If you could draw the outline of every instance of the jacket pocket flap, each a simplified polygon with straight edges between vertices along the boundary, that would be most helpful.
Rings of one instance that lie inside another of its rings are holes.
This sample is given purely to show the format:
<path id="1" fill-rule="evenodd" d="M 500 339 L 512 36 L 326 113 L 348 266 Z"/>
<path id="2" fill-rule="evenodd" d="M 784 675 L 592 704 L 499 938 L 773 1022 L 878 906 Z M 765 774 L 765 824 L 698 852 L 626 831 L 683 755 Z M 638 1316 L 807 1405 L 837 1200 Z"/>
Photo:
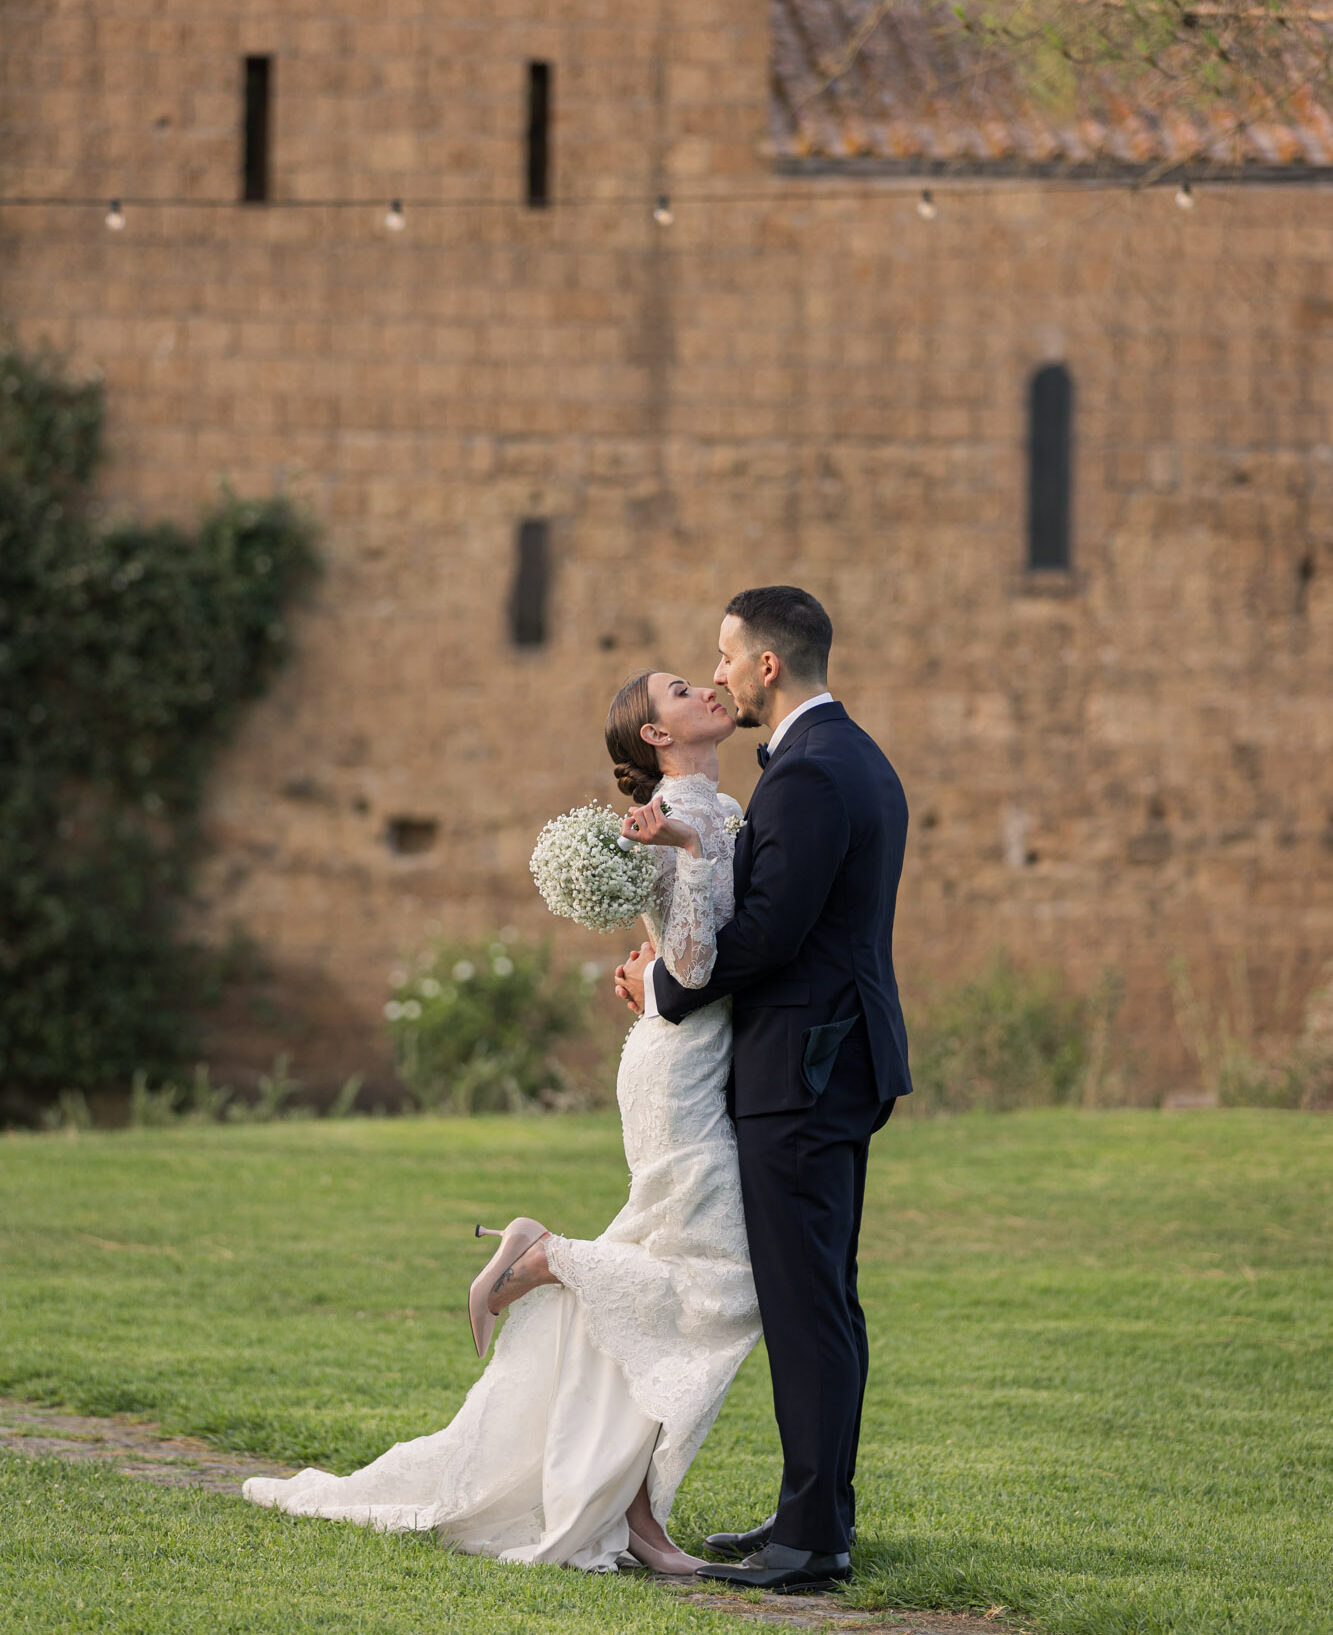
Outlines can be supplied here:
<path id="1" fill-rule="evenodd" d="M 817 1095 L 824 1091 L 831 1075 L 840 1045 L 860 1019 L 859 1015 L 851 1018 L 806 1029 L 804 1036 L 803 1076 L 809 1088 Z"/>

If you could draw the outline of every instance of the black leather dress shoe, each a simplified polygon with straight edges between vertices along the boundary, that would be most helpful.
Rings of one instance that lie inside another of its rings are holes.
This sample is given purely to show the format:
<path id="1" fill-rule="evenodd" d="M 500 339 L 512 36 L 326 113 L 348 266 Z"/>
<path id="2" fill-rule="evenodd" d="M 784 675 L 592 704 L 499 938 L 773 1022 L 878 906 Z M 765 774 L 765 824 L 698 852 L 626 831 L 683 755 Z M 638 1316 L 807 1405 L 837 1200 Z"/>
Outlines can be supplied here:
<path id="1" fill-rule="evenodd" d="M 769 1542 L 776 1517 L 776 1513 L 768 1516 L 765 1521 L 749 1531 L 740 1533 L 724 1532 L 706 1536 L 703 1541 L 704 1548 L 712 1554 L 729 1561 L 739 1561 L 765 1547 Z"/>
<path id="2" fill-rule="evenodd" d="M 710 1553 L 728 1561 L 739 1561 L 769 1545 L 776 1516 L 775 1512 L 755 1528 L 743 1533 L 719 1533 L 706 1536 L 703 1541 L 704 1548 Z M 850 1543 L 856 1544 L 856 1529 L 854 1525 L 850 1531 Z"/>
<path id="3" fill-rule="evenodd" d="M 790 1593 L 829 1589 L 852 1578 L 848 1552 L 818 1553 L 770 1543 L 738 1564 L 709 1565 L 696 1570 L 697 1578 L 778 1593 Z"/>

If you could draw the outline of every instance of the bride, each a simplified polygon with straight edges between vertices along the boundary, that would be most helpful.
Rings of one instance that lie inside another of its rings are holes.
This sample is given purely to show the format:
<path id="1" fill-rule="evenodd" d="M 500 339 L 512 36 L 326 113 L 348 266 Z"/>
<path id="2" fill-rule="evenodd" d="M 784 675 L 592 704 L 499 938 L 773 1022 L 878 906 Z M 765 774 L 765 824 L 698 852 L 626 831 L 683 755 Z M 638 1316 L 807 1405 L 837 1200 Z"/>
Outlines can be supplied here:
<path id="1" fill-rule="evenodd" d="M 678 1550 L 665 1532 L 675 1492 L 713 1421 L 736 1371 L 759 1337 L 759 1320 L 744 1227 L 733 1130 L 724 1107 L 731 1045 L 729 1000 L 699 1008 L 678 1026 L 653 1017 L 635 1022 L 622 1052 L 616 1088 L 631 1179 L 628 1202 L 597 1240 L 561 1238 L 524 1216 L 505 1227 L 496 1255 L 471 1286 L 469 1308 L 478 1355 L 484 1355 L 499 1312 L 512 1306 L 489 1364 L 448 1427 L 393 1448 L 347 1478 L 308 1468 L 288 1480 L 253 1477 L 243 1485 L 246 1499 L 296 1514 L 351 1520 L 389 1530 L 433 1529 L 453 1548 L 509 1561 L 613 1570 L 622 1551 L 661 1572 L 688 1574 L 702 1563 Z M 645 917 L 653 943 L 675 977 L 689 987 L 703 986 L 713 969 L 716 928 L 733 914 L 730 816 L 739 816 L 738 803 L 717 791 L 718 747 L 736 728 L 712 688 L 695 688 L 667 672 L 645 672 L 627 681 L 611 704 L 605 731 L 619 786 L 634 801 L 622 833 L 656 848 L 657 874 Z"/>

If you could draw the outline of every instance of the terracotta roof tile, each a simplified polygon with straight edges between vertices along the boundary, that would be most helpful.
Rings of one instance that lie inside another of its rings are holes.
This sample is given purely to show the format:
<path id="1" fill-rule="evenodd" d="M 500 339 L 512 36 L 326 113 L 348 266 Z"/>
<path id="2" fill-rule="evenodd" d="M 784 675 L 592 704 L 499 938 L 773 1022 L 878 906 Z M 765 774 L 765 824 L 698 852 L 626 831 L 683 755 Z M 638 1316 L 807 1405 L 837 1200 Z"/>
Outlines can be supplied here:
<path id="1" fill-rule="evenodd" d="M 771 0 L 773 69 L 771 128 L 773 157 L 786 168 L 855 168 L 872 170 L 1113 174 L 1170 167 L 1230 174 L 1333 167 L 1333 88 L 1319 44 L 1333 50 L 1333 22 L 1307 20 L 1247 99 L 1181 98 L 1170 78 L 1151 73 L 1129 77 L 1108 67 L 1084 68 L 1064 99 L 1047 95 L 1024 75 L 1022 64 L 972 37 L 943 0 L 894 0 L 855 53 L 848 53 L 858 30 L 879 7 L 877 0 Z"/>

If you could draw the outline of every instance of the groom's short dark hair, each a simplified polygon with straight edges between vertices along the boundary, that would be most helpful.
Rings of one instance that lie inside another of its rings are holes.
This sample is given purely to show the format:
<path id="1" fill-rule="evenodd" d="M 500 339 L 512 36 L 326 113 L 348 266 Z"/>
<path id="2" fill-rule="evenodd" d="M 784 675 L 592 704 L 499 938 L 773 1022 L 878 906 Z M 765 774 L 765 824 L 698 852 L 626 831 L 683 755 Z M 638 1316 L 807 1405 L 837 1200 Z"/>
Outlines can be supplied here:
<path id="1" fill-rule="evenodd" d="M 734 595 L 724 612 L 742 621 L 763 650 L 772 651 L 782 660 L 794 678 L 806 683 L 825 682 L 833 632 L 830 618 L 816 598 L 798 587 L 779 585 L 745 590 Z"/>

